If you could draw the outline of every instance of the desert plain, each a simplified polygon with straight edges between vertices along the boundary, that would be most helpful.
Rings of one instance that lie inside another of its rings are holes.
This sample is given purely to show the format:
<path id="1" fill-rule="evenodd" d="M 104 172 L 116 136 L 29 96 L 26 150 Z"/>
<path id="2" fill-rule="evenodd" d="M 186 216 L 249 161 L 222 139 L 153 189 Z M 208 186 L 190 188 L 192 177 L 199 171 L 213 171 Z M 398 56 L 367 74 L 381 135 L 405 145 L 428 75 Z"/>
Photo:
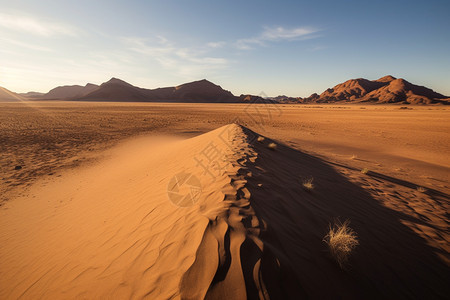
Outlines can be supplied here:
<path id="1" fill-rule="evenodd" d="M 128 299 L 209 299 L 398 298 L 435 299 L 449 297 L 449 270 L 450 110 L 447 106 L 351 105 L 328 104 L 318 105 L 260 104 L 108 103 L 57 101 L 0 102 L 0 299 Z M 347 221 L 357 237 L 357 245 L 342 264 L 334 258 L 325 239 L 330 227 Z M 193 178 L 188 190 L 181 189 Z"/>

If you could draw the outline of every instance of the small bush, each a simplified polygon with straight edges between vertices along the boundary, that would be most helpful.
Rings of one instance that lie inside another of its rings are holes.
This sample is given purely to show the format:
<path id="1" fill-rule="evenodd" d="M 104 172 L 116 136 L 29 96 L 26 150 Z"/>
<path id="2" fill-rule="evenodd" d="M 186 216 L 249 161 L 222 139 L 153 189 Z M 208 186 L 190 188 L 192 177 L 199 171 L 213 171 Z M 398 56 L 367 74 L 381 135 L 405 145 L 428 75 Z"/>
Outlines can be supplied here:
<path id="1" fill-rule="evenodd" d="M 272 144 L 271 142 L 268 146 L 269 149 L 274 150 L 277 148 L 277 144 L 276 144 L 272 142 Z"/>
<path id="2" fill-rule="evenodd" d="M 357 159 L 357 155 L 353 154 L 351 157 L 352 160 Z"/>
<path id="3" fill-rule="evenodd" d="M 367 168 L 363 168 L 361 171 L 361 173 L 365 174 L 369 173 L 369 169 Z"/>
<path id="4" fill-rule="evenodd" d="M 311 177 L 302 181 L 304 182 L 302 184 L 305 190 L 310 191 L 312 191 L 314 189 L 313 178 L 314 177 Z"/>
<path id="5" fill-rule="evenodd" d="M 349 227 L 350 222 L 351 221 L 347 220 L 343 223 L 335 223 L 333 227 L 330 225 L 328 234 L 325 236 L 324 240 L 327 244 L 329 248 L 331 254 L 341 268 L 345 268 L 345 266 L 348 261 L 350 255 L 354 248 L 359 244 L 356 233 Z"/>
<path id="6" fill-rule="evenodd" d="M 425 193 L 427 191 L 426 188 L 419 186 L 416 188 L 418 192 L 423 193 Z"/>
<path id="7" fill-rule="evenodd" d="M 260 142 L 264 141 L 265 138 L 261 136 L 260 135 L 257 139 L 258 142 Z"/>

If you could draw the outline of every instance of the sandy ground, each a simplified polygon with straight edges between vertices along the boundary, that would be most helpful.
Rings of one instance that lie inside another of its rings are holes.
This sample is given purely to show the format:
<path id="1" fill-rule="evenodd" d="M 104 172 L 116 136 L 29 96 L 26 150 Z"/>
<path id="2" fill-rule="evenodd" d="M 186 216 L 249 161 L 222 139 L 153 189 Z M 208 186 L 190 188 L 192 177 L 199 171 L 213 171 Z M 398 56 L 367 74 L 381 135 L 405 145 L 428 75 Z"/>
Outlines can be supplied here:
<path id="1" fill-rule="evenodd" d="M 449 235 L 448 222 L 449 190 L 450 109 L 443 107 L 412 107 L 404 110 L 397 106 L 323 106 L 200 104 L 149 104 L 31 102 L 19 104 L 3 103 L 0 108 L 1 185 L 2 205 L 0 209 L 0 299 L 71 298 L 223 298 L 320 298 L 338 295 L 351 298 L 392 297 L 444 297 L 448 295 L 449 263 Z M 349 219 L 361 242 L 345 270 L 341 269 L 332 258 L 323 239 L 329 224 L 338 219 Z M 203 169 L 200 159 L 212 149 L 219 150 L 213 165 Z M 315 189 L 309 192 L 302 188 L 302 180 L 314 178 Z M 180 191 L 183 180 L 190 180 L 191 189 Z M 278 146 L 274 151 L 268 148 L 272 138 Z M 233 125 L 224 126 L 237 121 L 252 130 Z M 255 140 L 258 135 L 267 136 L 263 142 Z"/>

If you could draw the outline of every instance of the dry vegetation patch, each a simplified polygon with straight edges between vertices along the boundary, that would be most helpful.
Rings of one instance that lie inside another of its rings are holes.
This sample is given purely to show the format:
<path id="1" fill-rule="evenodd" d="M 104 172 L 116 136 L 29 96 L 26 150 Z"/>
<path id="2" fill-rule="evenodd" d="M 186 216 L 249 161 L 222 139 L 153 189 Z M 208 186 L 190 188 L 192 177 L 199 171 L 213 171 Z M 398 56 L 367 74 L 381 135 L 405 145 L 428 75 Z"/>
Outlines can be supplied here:
<path id="1" fill-rule="evenodd" d="M 350 221 L 346 219 L 345 223 L 337 222 L 332 226 L 330 225 L 328 234 L 325 236 L 324 240 L 327 244 L 329 248 L 331 254 L 341 268 L 345 268 L 346 263 L 347 263 L 350 256 L 355 247 L 359 244 L 356 233 L 349 227 Z"/>
<path id="2" fill-rule="evenodd" d="M 307 191 L 311 191 L 313 190 L 315 186 L 314 187 L 313 180 L 314 180 L 313 177 L 309 177 L 311 178 L 304 179 L 302 183 L 303 188 Z"/>
<path id="3" fill-rule="evenodd" d="M 272 150 L 276 150 L 277 146 L 277 144 L 276 144 L 272 142 L 273 143 L 268 144 L 268 148 Z"/>

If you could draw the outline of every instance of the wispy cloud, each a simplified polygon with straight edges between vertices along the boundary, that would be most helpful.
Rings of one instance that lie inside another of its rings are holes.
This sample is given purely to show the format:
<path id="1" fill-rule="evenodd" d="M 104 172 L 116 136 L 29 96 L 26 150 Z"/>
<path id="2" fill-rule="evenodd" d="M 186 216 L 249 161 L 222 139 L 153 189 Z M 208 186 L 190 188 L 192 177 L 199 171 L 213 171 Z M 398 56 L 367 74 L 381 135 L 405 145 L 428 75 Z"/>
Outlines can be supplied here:
<path id="1" fill-rule="evenodd" d="M 264 31 L 261 35 L 262 40 L 270 40 L 274 41 L 281 40 L 292 40 L 301 38 L 305 38 L 307 36 L 311 36 L 311 34 L 315 33 L 319 30 L 309 27 L 300 27 L 296 28 L 288 29 L 281 27 L 276 27 L 272 28 L 267 26 Z"/>
<path id="2" fill-rule="evenodd" d="M 313 52 L 318 51 L 324 50 L 328 48 L 327 46 L 317 45 L 318 46 L 314 46 L 308 49 L 308 50 Z"/>
<path id="3" fill-rule="evenodd" d="M 306 27 L 286 28 L 279 26 L 277 27 L 265 27 L 263 32 L 259 35 L 253 38 L 241 39 L 237 40 L 235 45 L 238 49 L 245 50 L 251 49 L 255 46 L 263 46 L 270 42 L 289 41 L 309 39 L 317 37 L 316 33 L 320 31 L 319 29 L 311 27 Z"/>
<path id="4" fill-rule="evenodd" d="M 17 47 L 24 48 L 39 51 L 48 52 L 52 52 L 53 50 L 47 47 L 45 47 L 33 44 L 20 41 L 11 39 L 4 38 L 0 38 L 0 42 L 4 44 L 9 44 L 15 46 L 19 46 Z"/>
<path id="5" fill-rule="evenodd" d="M 215 57 L 208 55 L 210 49 L 202 48 L 177 47 L 175 44 L 164 37 L 158 36 L 156 39 L 152 40 L 134 37 L 121 38 L 122 42 L 127 46 L 129 50 L 142 54 L 156 61 L 164 68 L 177 73 L 179 75 L 185 77 L 192 77 L 205 75 L 204 73 L 226 68 L 230 62 L 226 59 L 221 57 Z M 209 47 L 212 48 L 217 48 L 218 44 L 216 47 Z"/>
<path id="6" fill-rule="evenodd" d="M 222 41 L 218 42 L 211 42 L 207 43 L 207 46 L 211 48 L 223 48 L 221 47 L 225 46 L 226 43 Z"/>
<path id="7" fill-rule="evenodd" d="M 58 35 L 62 35 L 75 36 L 79 33 L 78 29 L 66 24 L 41 20 L 28 16 L 22 16 L 15 14 L 0 13 L 0 27 L 2 27 L 12 31 L 19 31 L 29 33 L 35 35 L 47 37 Z"/>

